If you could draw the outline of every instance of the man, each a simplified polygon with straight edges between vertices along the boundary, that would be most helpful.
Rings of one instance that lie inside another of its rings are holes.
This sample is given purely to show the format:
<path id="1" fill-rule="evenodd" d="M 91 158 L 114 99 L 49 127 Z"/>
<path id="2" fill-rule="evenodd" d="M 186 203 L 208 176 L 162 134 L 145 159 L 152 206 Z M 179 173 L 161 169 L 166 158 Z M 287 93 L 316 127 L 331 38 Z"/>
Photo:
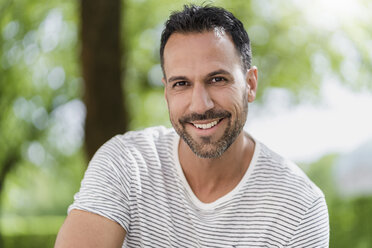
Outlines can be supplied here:
<path id="1" fill-rule="evenodd" d="M 160 53 L 164 76 L 163 80 L 170 118 L 174 129 L 156 127 L 116 136 L 100 148 L 90 163 L 74 202 L 69 208 L 69 214 L 58 235 L 55 247 L 138 247 L 328 247 L 328 214 L 323 194 L 301 171 L 297 166 L 281 157 L 243 131 L 248 112 L 248 103 L 254 102 L 257 86 L 257 68 L 251 65 L 251 51 L 249 38 L 241 22 L 223 8 L 198 6 L 185 6 L 184 11 L 172 13 L 162 34 Z"/>

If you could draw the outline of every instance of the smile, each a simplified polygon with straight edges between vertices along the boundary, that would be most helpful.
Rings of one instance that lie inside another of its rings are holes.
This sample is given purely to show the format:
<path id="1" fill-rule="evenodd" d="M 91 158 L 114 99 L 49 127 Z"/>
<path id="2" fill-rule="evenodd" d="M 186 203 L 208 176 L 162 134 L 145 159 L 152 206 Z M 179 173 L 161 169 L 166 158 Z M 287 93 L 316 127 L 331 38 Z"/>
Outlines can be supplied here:
<path id="1" fill-rule="evenodd" d="M 213 121 L 209 123 L 204 124 L 200 124 L 192 123 L 196 128 L 201 129 L 209 129 L 213 127 L 218 124 L 220 120 L 217 120 Z"/>

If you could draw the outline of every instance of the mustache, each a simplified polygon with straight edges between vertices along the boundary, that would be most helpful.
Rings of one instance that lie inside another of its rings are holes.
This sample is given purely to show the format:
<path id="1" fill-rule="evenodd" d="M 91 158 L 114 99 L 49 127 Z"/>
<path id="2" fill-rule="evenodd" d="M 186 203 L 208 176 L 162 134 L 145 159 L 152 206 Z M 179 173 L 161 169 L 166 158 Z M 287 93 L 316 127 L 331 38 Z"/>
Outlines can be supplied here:
<path id="1" fill-rule="evenodd" d="M 202 114 L 194 113 L 184 116 L 179 119 L 179 122 L 183 124 L 195 121 L 199 121 L 211 119 L 218 119 L 227 118 L 231 117 L 231 113 L 227 111 L 221 111 L 223 110 L 218 111 L 211 109 Z"/>

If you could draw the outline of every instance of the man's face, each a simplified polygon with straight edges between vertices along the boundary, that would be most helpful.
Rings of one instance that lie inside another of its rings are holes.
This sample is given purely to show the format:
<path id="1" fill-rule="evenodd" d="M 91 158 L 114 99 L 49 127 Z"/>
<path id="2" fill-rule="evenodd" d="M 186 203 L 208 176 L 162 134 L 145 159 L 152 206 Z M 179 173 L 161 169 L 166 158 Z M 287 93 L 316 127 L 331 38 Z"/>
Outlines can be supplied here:
<path id="1" fill-rule="evenodd" d="M 246 73 L 243 72 L 241 61 L 229 36 L 221 32 L 204 32 L 202 33 L 189 33 L 185 34 L 177 33 L 171 35 L 165 47 L 164 54 L 164 70 L 167 77 L 162 79 L 165 86 L 165 95 L 168 105 L 169 113 L 171 122 L 176 131 L 189 146 L 196 155 L 202 158 L 216 158 L 222 155 L 241 133 L 247 117 L 248 107 L 248 101 L 254 101 L 256 81 L 252 84 L 252 78 L 256 80 L 258 70 L 254 68 Z"/>

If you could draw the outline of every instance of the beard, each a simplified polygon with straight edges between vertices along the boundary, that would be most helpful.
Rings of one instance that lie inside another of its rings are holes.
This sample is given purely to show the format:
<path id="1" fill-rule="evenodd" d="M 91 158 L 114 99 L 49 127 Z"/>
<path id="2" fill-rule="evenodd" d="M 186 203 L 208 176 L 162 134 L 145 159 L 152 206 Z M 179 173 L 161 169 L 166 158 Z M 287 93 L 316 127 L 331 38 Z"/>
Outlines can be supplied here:
<path id="1" fill-rule="evenodd" d="M 211 109 L 202 114 L 193 113 L 186 116 L 181 117 L 177 122 L 171 119 L 172 124 L 175 130 L 178 134 L 185 142 L 196 155 L 201 158 L 207 158 L 211 159 L 220 157 L 234 142 L 241 132 L 245 124 L 247 118 L 248 112 L 248 103 L 246 95 L 244 95 L 243 100 L 243 111 L 237 116 L 235 120 L 232 120 L 232 116 L 230 112 L 222 110 L 217 110 Z M 201 137 L 201 141 L 199 142 L 194 139 L 186 129 L 186 124 L 195 121 L 213 119 L 220 119 L 224 118 L 228 120 L 227 126 L 224 132 L 219 140 L 213 141 L 211 136 L 205 136 Z"/>

